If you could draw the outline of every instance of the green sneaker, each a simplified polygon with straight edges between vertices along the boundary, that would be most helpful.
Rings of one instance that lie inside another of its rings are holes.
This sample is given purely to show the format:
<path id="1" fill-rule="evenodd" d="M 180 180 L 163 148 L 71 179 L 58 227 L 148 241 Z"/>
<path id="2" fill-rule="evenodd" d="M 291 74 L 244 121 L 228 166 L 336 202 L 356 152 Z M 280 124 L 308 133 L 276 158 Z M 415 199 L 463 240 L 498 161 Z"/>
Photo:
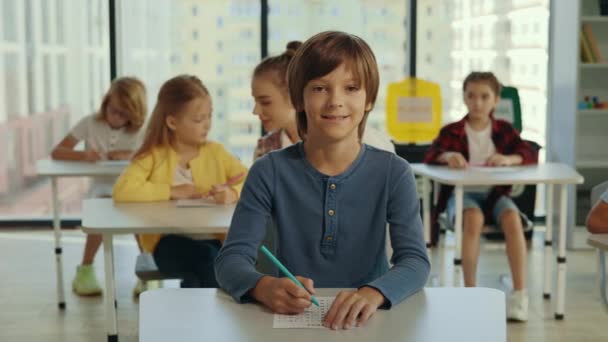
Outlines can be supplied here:
<path id="1" fill-rule="evenodd" d="M 75 293 L 81 296 L 98 296 L 102 294 L 102 289 L 99 284 L 96 278 L 94 269 L 93 265 L 79 265 L 77 268 L 77 272 L 75 277 L 72 283 L 72 288 Z"/>
<path id="2" fill-rule="evenodd" d="M 139 297 L 139 295 L 145 291 L 150 290 L 159 289 L 157 288 L 162 288 L 162 281 L 156 280 L 146 281 L 148 282 L 144 281 L 138 279 L 138 280 L 133 290 L 133 296 L 135 297 Z"/>

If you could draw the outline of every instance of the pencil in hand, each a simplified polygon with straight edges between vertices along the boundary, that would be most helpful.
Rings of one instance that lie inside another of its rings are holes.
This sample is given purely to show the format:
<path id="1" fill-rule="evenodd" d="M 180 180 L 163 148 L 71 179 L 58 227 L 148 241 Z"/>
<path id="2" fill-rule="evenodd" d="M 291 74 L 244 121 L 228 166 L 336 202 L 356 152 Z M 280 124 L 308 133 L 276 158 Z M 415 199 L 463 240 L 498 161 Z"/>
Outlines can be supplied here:
<path id="1" fill-rule="evenodd" d="M 281 262 L 263 245 L 260 248 L 263 253 L 269 258 L 272 263 L 276 266 L 291 280 L 299 286 L 304 289 L 308 292 L 304 286 Z M 318 301 L 311 293 L 311 302 L 317 306 L 320 306 Z"/>

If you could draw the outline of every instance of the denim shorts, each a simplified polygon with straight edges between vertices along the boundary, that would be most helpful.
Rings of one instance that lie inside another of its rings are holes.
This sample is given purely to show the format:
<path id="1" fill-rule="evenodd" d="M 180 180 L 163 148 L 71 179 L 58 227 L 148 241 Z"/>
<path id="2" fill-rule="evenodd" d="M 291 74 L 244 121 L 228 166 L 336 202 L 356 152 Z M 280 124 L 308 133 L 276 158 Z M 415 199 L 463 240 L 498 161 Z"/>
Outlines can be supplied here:
<path id="1" fill-rule="evenodd" d="M 513 209 L 519 212 L 518 208 L 511 198 L 506 196 L 501 196 L 496 203 L 493 210 L 492 217 L 496 226 L 498 227 L 500 222 L 500 218 L 503 212 L 508 209 Z M 463 200 L 463 210 L 467 209 L 476 208 L 481 209 L 484 201 L 486 200 L 488 193 L 481 193 L 473 192 L 471 193 L 464 193 Z M 449 221 L 452 225 L 455 220 L 455 195 L 453 194 L 448 201 L 446 210 Z M 520 217 L 522 214 L 520 211 Z"/>

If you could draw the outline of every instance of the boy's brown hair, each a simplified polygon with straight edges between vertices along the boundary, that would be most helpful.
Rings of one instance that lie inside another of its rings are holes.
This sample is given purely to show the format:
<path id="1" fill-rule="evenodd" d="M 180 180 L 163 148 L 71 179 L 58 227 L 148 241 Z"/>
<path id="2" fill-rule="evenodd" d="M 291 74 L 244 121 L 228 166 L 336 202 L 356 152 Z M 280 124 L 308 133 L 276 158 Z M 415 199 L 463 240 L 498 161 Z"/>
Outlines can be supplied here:
<path id="1" fill-rule="evenodd" d="M 317 34 L 305 41 L 302 46 L 298 48 L 288 68 L 287 75 L 289 93 L 291 102 L 296 110 L 296 118 L 298 133 L 302 139 L 305 139 L 307 131 L 307 120 L 304 108 L 304 90 L 309 81 L 322 77 L 330 73 L 345 62 L 366 92 L 366 110 L 358 129 L 359 139 L 363 136 L 368 115 L 376 101 L 379 84 L 379 74 L 376 59 L 371 49 L 365 41 L 357 36 L 337 31 L 326 31 Z"/>
<path id="2" fill-rule="evenodd" d="M 468 83 L 473 83 L 484 82 L 488 84 L 493 91 L 496 97 L 500 97 L 502 86 L 496 77 L 492 72 L 471 72 L 465 79 L 463 83 L 463 92 L 466 91 L 466 87 Z"/>

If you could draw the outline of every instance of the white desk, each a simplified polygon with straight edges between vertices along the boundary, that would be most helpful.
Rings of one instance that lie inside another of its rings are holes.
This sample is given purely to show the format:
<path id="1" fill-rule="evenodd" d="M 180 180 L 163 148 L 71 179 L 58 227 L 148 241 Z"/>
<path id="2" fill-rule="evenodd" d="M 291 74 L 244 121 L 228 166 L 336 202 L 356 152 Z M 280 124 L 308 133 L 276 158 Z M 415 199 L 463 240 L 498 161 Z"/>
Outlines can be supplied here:
<path id="1" fill-rule="evenodd" d="M 239 304 L 221 290 L 211 289 L 162 289 L 144 292 L 140 297 L 139 336 L 141 342 L 179 341 L 183 342 L 206 341 L 294 342 L 329 341 L 416 341 L 435 342 L 456 341 L 479 342 L 505 342 L 506 338 L 505 296 L 501 291 L 485 288 L 427 288 L 410 297 L 390 310 L 378 310 L 364 327 L 335 331 L 328 329 L 273 329 L 273 313 L 259 304 Z M 331 296 L 337 294 L 338 289 L 316 289 L 321 296 Z"/>
<path id="2" fill-rule="evenodd" d="M 411 164 L 414 173 L 422 177 L 423 181 L 423 219 L 425 230 L 425 237 L 428 245 L 430 241 L 431 226 L 430 221 L 430 189 L 429 179 L 441 184 L 454 186 L 456 207 L 455 230 L 456 243 L 454 262 L 456 273 L 455 281 L 460 281 L 461 267 L 461 249 L 462 239 L 463 201 L 464 187 L 469 186 L 486 186 L 524 184 L 547 184 L 547 190 L 547 225 L 545 237 L 544 260 L 544 298 L 550 298 L 551 290 L 551 271 L 553 216 L 553 192 L 555 184 L 560 186 L 559 231 L 559 248 L 557 260 L 557 297 L 555 313 L 555 319 L 563 319 L 565 303 L 566 261 L 566 249 L 567 199 L 568 185 L 582 184 L 584 180 L 582 176 L 568 165 L 553 163 L 547 163 L 538 165 L 511 167 L 506 170 L 496 169 L 495 173 L 473 169 L 450 169 L 445 166 L 434 166 L 423 164 Z"/>
<path id="3" fill-rule="evenodd" d="M 36 161 L 36 171 L 39 176 L 47 176 L 51 178 L 52 190 L 52 200 L 53 222 L 55 245 L 57 294 L 58 296 L 58 304 L 60 309 L 65 309 L 65 297 L 63 281 L 62 255 L 60 221 L 60 215 L 61 205 L 58 194 L 57 181 L 58 177 L 104 177 L 119 176 L 126 167 L 126 164 L 122 165 L 102 165 L 94 163 L 82 162 L 59 161 L 48 159 L 44 159 Z"/>
<path id="4" fill-rule="evenodd" d="M 225 233 L 230 225 L 235 206 L 210 207 L 199 207 L 177 208 L 175 202 L 171 201 L 144 203 L 114 203 L 112 199 L 89 199 L 84 201 L 82 215 L 82 228 L 84 232 L 103 235 L 105 277 L 105 287 L 104 300 L 106 311 L 106 327 L 109 341 L 117 341 L 117 319 L 115 303 L 114 266 L 113 247 L 113 234 L 168 233 Z"/>
<path id="5" fill-rule="evenodd" d="M 598 249 L 599 267 L 600 288 L 601 296 L 603 299 L 605 307 L 608 309 L 608 283 L 606 271 L 606 259 L 605 255 L 608 250 L 608 234 L 591 234 L 587 240 L 588 244 Z"/>

